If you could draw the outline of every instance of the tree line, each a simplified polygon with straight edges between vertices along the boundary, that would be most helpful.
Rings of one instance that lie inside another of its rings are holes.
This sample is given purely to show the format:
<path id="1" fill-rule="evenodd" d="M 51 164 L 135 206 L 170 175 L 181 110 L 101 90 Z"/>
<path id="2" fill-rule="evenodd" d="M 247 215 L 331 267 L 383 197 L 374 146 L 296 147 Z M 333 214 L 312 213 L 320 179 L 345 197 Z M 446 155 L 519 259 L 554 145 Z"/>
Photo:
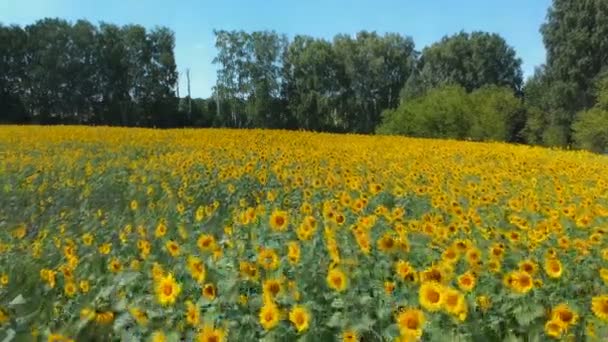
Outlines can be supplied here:
<path id="1" fill-rule="evenodd" d="M 178 98 L 173 33 L 167 28 L 146 29 L 137 25 L 117 26 L 105 23 L 95 26 L 82 20 L 73 24 L 57 19 L 44 19 L 26 27 L 0 26 L 0 120 L 6 122 L 71 123 L 166 127 L 253 127 L 299 129 L 340 132 L 402 134 L 414 136 L 506 141 L 555 146 L 576 146 L 603 152 L 608 148 L 608 75 L 608 3 L 604 0 L 554 0 L 540 31 L 547 51 L 546 63 L 537 67 L 535 74 L 524 82 L 520 59 L 513 48 L 499 35 L 485 32 L 461 32 L 447 36 L 420 51 L 416 49 L 412 38 L 395 33 L 381 34 L 365 31 L 352 35 L 339 34 L 329 40 L 299 34 L 291 39 L 274 31 L 215 31 L 217 55 L 214 61 L 218 68 L 216 84 L 209 99 Z"/>
<path id="2" fill-rule="evenodd" d="M 162 126 L 179 125 L 174 115 L 178 100 L 175 94 L 177 75 L 174 54 L 175 36 L 169 29 L 160 27 L 149 31 L 138 25 L 117 26 L 105 23 L 96 26 L 85 20 L 80 20 L 72 24 L 62 19 L 44 19 L 26 27 L 0 25 L 0 122 L 52 124 L 93 124 L 135 126 Z"/>

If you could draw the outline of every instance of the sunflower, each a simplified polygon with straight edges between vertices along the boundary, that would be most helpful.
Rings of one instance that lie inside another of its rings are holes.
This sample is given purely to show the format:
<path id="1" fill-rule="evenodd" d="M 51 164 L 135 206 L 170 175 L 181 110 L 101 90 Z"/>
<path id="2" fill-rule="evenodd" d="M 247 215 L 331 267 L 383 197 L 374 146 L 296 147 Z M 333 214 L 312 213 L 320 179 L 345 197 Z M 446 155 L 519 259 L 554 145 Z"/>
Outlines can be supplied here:
<path id="1" fill-rule="evenodd" d="M 217 329 L 210 325 L 204 325 L 200 332 L 198 334 L 196 338 L 196 342 L 221 342 L 225 341 L 225 333 L 222 329 Z"/>
<path id="2" fill-rule="evenodd" d="M 91 321 L 95 319 L 96 313 L 94 309 L 87 308 L 83 308 L 80 312 L 80 319 L 84 321 Z"/>
<path id="3" fill-rule="evenodd" d="M 600 319 L 608 322 L 608 295 L 601 295 L 592 298 L 592 302 L 591 309 L 594 314 Z"/>
<path id="4" fill-rule="evenodd" d="M 84 245 L 88 246 L 92 245 L 93 241 L 93 235 L 90 233 L 85 233 L 82 238 Z"/>
<path id="5" fill-rule="evenodd" d="M 186 310 L 185 315 L 186 319 L 186 323 L 191 326 L 196 326 L 199 324 L 200 320 L 200 315 L 199 311 L 197 307 L 192 301 L 188 300 L 185 304 L 186 304 Z"/>
<path id="6" fill-rule="evenodd" d="M 396 283 L 392 281 L 385 281 L 384 284 L 384 288 L 385 292 L 387 295 L 391 295 L 395 289 Z"/>
<path id="7" fill-rule="evenodd" d="M 447 288 L 445 292 L 444 308 L 446 312 L 455 316 L 459 315 L 466 310 L 466 302 L 464 297 L 462 293 L 455 289 L 451 288 Z"/>
<path id="8" fill-rule="evenodd" d="M 282 290 L 282 287 L 280 279 L 271 278 L 264 281 L 263 286 L 263 291 L 264 295 L 269 296 L 272 298 L 276 297 Z"/>
<path id="9" fill-rule="evenodd" d="M 76 294 L 78 289 L 77 285 L 73 282 L 71 281 L 69 281 L 65 283 L 64 288 L 64 292 L 68 297 L 72 297 Z"/>
<path id="10" fill-rule="evenodd" d="M 443 268 L 437 265 L 434 265 L 420 272 L 420 282 L 429 282 L 446 283 L 448 277 L 447 276 L 446 268 L 444 266 Z"/>
<path id="11" fill-rule="evenodd" d="M 171 273 L 170 273 L 165 276 L 162 276 L 155 280 L 156 283 L 155 290 L 157 298 L 160 304 L 165 305 L 171 304 L 175 303 L 177 297 L 181 291 L 181 286 L 176 281 Z"/>
<path id="12" fill-rule="evenodd" d="M 90 288 L 88 280 L 81 280 L 79 283 L 79 287 L 81 292 L 86 293 L 88 292 Z"/>
<path id="13" fill-rule="evenodd" d="M 552 309 L 551 314 L 552 320 L 557 320 L 562 326 L 562 327 L 566 328 L 577 323 L 578 317 L 577 313 L 572 310 L 566 303 L 561 303 Z"/>
<path id="14" fill-rule="evenodd" d="M 199 283 L 201 283 L 205 280 L 206 274 L 206 268 L 202 260 L 195 256 L 189 256 L 188 259 L 187 264 L 188 262 L 188 268 L 193 279 Z"/>
<path id="15" fill-rule="evenodd" d="M 464 291 L 469 292 L 476 286 L 476 278 L 471 272 L 467 272 L 459 276 L 457 280 L 459 288 Z"/>
<path id="16" fill-rule="evenodd" d="M 409 308 L 399 313 L 396 318 L 397 325 L 401 334 L 401 335 L 411 337 L 416 339 L 422 337 L 423 327 L 425 323 L 425 315 L 421 310 L 417 309 Z"/>
<path id="17" fill-rule="evenodd" d="M 490 309 L 492 305 L 492 303 L 489 297 L 485 295 L 481 295 L 476 297 L 476 305 L 484 312 Z"/>
<path id="18" fill-rule="evenodd" d="M 443 304 L 444 298 L 444 288 L 439 284 L 435 282 L 425 282 L 420 286 L 419 293 L 419 301 L 423 308 L 427 310 L 432 312 L 440 310 Z"/>
<path id="19" fill-rule="evenodd" d="M 608 284 L 608 268 L 600 268 L 599 273 L 601 279 L 607 284 Z"/>
<path id="20" fill-rule="evenodd" d="M 49 334 L 47 340 L 49 342 L 74 342 L 74 340 L 70 338 L 60 334 L 55 334 L 51 333 L 53 334 Z"/>
<path id="21" fill-rule="evenodd" d="M 561 262 L 556 258 L 550 258 L 545 261 L 544 267 L 545 271 L 549 277 L 554 278 L 558 278 L 562 276 L 563 270 Z"/>
<path id="22" fill-rule="evenodd" d="M 206 234 L 201 234 L 197 240 L 197 245 L 202 252 L 213 252 L 215 249 L 215 239 L 212 235 Z"/>
<path id="23" fill-rule="evenodd" d="M 298 305 L 293 307 L 289 313 L 289 320 L 292 322 L 298 333 L 300 333 L 308 329 L 310 320 L 310 315 L 307 309 Z"/>
<path id="24" fill-rule="evenodd" d="M 342 332 L 341 335 L 342 342 L 356 342 L 359 340 L 357 332 L 349 329 Z"/>
<path id="25" fill-rule="evenodd" d="M 129 309 L 129 312 L 139 326 L 146 326 L 148 322 L 148 317 L 145 311 L 135 307 Z"/>
<path id="26" fill-rule="evenodd" d="M 203 296 L 209 300 L 213 300 L 215 299 L 217 295 L 217 291 L 215 286 L 213 284 L 209 283 L 208 283 L 204 285 L 203 288 L 202 292 Z"/>
<path id="27" fill-rule="evenodd" d="M 121 262 L 117 258 L 113 258 L 110 262 L 108 266 L 108 269 L 113 273 L 117 273 L 121 271 L 122 270 L 122 266 Z"/>
<path id="28" fill-rule="evenodd" d="M 534 261 L 527 259 L 529 260 L 524 260 L 518 263 L 518 267 L 520 271 L 523 271 L 531 275 L 535 274 L 537 270 L 537 265 Z"/>
<path id="29" fill-rule="evenodd" d="M 155 237 L 158 238 L 162 237 L 166 234 L 167 230 L 167 227 L 163 221 L 159 222 L 155 230 Z"/>
<path id="30" fill-rule="evenodd" d="M 99 325 L 110 325 L 114 320 L 115 316 L 114 312 L 110 311 L 97 311 L 95 315 L 95 322 Z"/>
<path id="31" fill-rule="evenodd" d="M 468 264 L 472 266 L 477 265 L 481 258 L 481 251 L 474 247 L 470 247 L 466 252 L 465 256 Z"/>
<path id="32" fill-rule="evenodd" d="M 454 247 L 448 247 L 442 254 L 442 260 L 446 262 L 452 264 L 454 264 L 459 261 L 460 255 L 459 250 Z"/>
<path id="33" fill-rule="evenodd" d="M 550 337 L 558 339 L 561 338 L 564 328 L 560 321 L 555 319 L 550 319 L 552 320 L 547 321 L 544 328 L 546 334 Z"/>
<path id="34" fill-rule="evenodd" d="M 239 264 L 239 269 L 241 277 L 245 279 L 256 280 L 259 274 L 256 265 L 250 262 L 245 261 L 241 261 Z"/>
<path id="35" fill-rule="evenodd" d="M 413 276 L 416 271 L 412 265 L 408 262 L 404 260 L 399 260 L 395 265 L 395 271 L 397 274 L 402 280 L 411 279 L 413 280 Z"/>
<path id="36" fill-rule="evenodd" d="M 165 243 L 165 247 L 168 253 L 173 257 L 179 256 L 180 252 L 180 247 L 178 243 L 172 240 L 170 240 Z"/>
<path id="37" fill-rule="evenodd" d="M 168 340 L 164 332 L 160 331 L 156 331 L 152 333 L 150 340 L 152 342 L 165 342 Z"/>
<path id="38" fill-rule="evenodd" d="M 378 240 L 377 244 L 379 250 L 386 253 L 394 251 L 397 245 L 395 239 L 391 233 L 386 233 Z"/>
<path id="39" fill-rule="evenodd" d="M 297 241 L 292 241 L 288 243 L 288 254 L 287 256 L 290 264 L 295 265 L 299 262 L 300 258 L 301 251 L 300 250 L 300 246 Z"/>
<path id="40" fill-rule="evenodd" d="M 279 310 L 277 306 L 273 303 L 267 300 L 262 307 L 259 313 L 259 321 L 262 326 L 265 330 L 270 330 L 277 326 L 279 322 Z"/>
<path id="41" fill-rule="evenodd" d="M 337 268 L 332 268 L 334 269 L 329 270 L 326 279 L 327 285 L 332 289 L 338 292 L 344 291 L 347 287 L 348 283 L 346 275 L 343 271 Z"/>
<path id="42" fill-rule="evenodd" d="M 526 272 L 520 271 L 515 271 L 512 276 L 511 286 L 514 291 L 518 293 L 526 293 L 530 291 L 534 286 L 532 277 Z"/>
<path id="43" fill-rule="evenodd" d="M 277 254 L 273 249 L 268 249 L 264 248 L 259 252 L 258 257 L 258 262 L 262 267 L 263 268 L 267 270 L 274 270 L 278 268 L 279 264 L 279 258 Z"/>
<path id="44" fill-rule="evenodd" d="M 273 230 L 278 232 L 282 232 L 286 230 L 288 226 L 288 213 L 285 211 L 276 210 L 271 214 L 270 221 L 270 226 Z"/>
<path id="45" fill-rule="evenodd" d="M 487 264 L 488 270 L 493 273 L 497 273 L 501 272 L 502 266 L 501 261 L 498 259 L 493 258 L 489 260 Z"/>

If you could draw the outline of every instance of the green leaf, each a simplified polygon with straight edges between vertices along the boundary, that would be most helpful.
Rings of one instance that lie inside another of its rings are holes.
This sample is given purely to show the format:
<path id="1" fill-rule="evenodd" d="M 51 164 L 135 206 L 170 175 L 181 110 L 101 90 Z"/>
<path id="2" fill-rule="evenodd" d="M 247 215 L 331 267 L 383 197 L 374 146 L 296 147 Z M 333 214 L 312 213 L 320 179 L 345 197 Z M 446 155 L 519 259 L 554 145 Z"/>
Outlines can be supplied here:
<path id="1" fill-rule="evenodd" d="M 1 341 L 4 342 L 9 342 L 13 340 L 16 335 L 15 331 L 13 329 L 9 329 L 6 331 L 6 335 L 5 338 Z"/>
<path id="2" fill-rule="evenodd" d="M 341 312 L 335 312 L 330 318 L 326 324 L 329 328 L 330 327 L 334 328 L 343 326 L 344 322 L 343 315 Z"/>
<path id="3" fill-rule="evenodd" d="M 22 305 L 26 303 L 26 301 L 22 294 L 20 294 L 14 298 L 8 305 L 11 306 Z"/>
<path id="4" fill-rule="evenodd" d="M 332 301 L 331 306 L 333 308 L 344 308 L 345 304 L 344 301 L 340 298 L 336 298 Z"/>

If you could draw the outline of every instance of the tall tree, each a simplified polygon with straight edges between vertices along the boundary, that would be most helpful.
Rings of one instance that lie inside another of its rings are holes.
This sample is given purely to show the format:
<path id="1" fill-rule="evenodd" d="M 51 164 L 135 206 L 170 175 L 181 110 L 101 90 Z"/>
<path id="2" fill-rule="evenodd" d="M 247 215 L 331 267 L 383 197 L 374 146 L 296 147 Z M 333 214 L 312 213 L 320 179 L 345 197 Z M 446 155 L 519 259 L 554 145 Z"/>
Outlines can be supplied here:
<path id="1" fill-rule="evenodd" d="M 334 50 L 343 68 L 344 76 L 339 78 L 341 82 L 339 91 L 341 108 L 340 109 L 342 124 L 346 130 L 364 133 L 372 132 L 380 120 L 380 114 L 384 109 L 397 107 L 399 101 L 398 94 L 411 74 L 416 56 L 412 39 L 395 34 L 388 34 L 381 36 L 374 32 L 363 31 L 358 33 L 354 39 L 346 35 L 339 35 L 334 38 Z"/>
<path id="2" fill-rule="evenodd" d="M 0 24 L 0 122 L 9 123 L 22 123 L 28 121 L 28 115 L 22 97 L 24 90 L 24 81 L 26 69 L 26 52 L 27 36 L 23 29 L 17 26 L 13 26 L 7 27 Z"/>
<path id="3" fill-rule="evenodd" d="M 608 67 L 608 3 L 604 0 L 554 0 L 548 12 L 547 21 L 542 25 L 541 30 L 547 53 L 546 70 L 542 77 L 547 78 L 544 82 L 548 85 L 545 90 L 549 95 L 541 106 L 550 112 L 551 120 L 559 130 L 564 132 L 566 143 L 570 140 L 570 127 L 578 111 L 591 108 L 595 101 L 595 95 L 593 87 L 599 74 Z"/>
<path id="4" fill-rule="evenodd" d="M 517 57 L 514 49 L 508 45 L 504 39 L 497 34 L 482 32 L 469 33 L 461 32 L 451 36 L 446 36 L 439 41 L 424 49 L 417 66 L 417 71 L 409 81 L 402 94 L 404 98 L 411 98 L 429 89 L 448 84 L 456 84 L 462 86 L 469 92 L 487 85 L 506 86 L 517 92 L 521 92 L 522 80 L 521 59 Z"/>
<path id="5" fill-rule="evenodd" d="M 309 130 L 329 130 L 333 128 L 334 122 L 332 115 L 335 103 L 335 96 L 338 89 L 338 61 L 330 42 L 322 39 L 315 39 L 311 37 L 297 35 L 289 45 L 284 57 L 284 62 L 282 75 L 284 83 L 283 88 L 283 95 L 287 102 L 288 110 L 295 122 L 295 126 Z"/>
<path id="6" fill-rule="evenodd" d="M 36 119 L 41 123 L 54 122 L 70 122 L 74 118 L 70 117 L 69 104 L 71 75 L 69 73 L 69 58 L 65 58 L 65 53 L 70 47 L 70 40 L 71 26 L 67 21 L 58 19 L 44 19 L 24 28 L 28 35 L 27 54 L 26 90 L 24 94 L 27 105 Z"/>

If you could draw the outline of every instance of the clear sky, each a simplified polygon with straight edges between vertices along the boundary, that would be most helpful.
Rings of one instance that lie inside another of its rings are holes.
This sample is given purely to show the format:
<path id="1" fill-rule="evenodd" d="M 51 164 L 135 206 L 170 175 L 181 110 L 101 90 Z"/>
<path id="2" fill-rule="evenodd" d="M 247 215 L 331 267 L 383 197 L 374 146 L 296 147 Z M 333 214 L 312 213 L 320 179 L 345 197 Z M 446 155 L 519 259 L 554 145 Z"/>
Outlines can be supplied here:
<path id="1" fill-rule="evenodd" d="M 44 17 L 59 17 L 74 21 L 83 18 L 96 24 L 101 21 L 118 24 L 139 24 L 151 28 L 157 25 L 167 26 L 176 33 L 176 58 L 179 72 L 183 73 L 187 67 L 191 69 L 191 88 L 193 97 L 209 97 L 216 78 L 216 66 L 211 63 L 215 55 L 213 29 L 273 30 L 292 36 L 296 34 L 306 34 L 318 37 L 331 38 L 338 33 L 353 34 L 361 30 L 383 32 L 396 32 L 413 37 L 418 50 L 438 40 L 443 36 L 463 30 L 467 31 L 480 30 L 499 33 L 516 49 L 518 55 L 523 61 L 524 76 L 531 76 L 535 66 L 544 63 L 545 53 L 539 29 L 546 15 L 550 0 L 361 0 L 142 0 L 0 0 L 0 21 L 4 24 L 16 24 L 25 25 Z M 185 94 L 185 75 L 180 78 L 180 93 Z"/>

